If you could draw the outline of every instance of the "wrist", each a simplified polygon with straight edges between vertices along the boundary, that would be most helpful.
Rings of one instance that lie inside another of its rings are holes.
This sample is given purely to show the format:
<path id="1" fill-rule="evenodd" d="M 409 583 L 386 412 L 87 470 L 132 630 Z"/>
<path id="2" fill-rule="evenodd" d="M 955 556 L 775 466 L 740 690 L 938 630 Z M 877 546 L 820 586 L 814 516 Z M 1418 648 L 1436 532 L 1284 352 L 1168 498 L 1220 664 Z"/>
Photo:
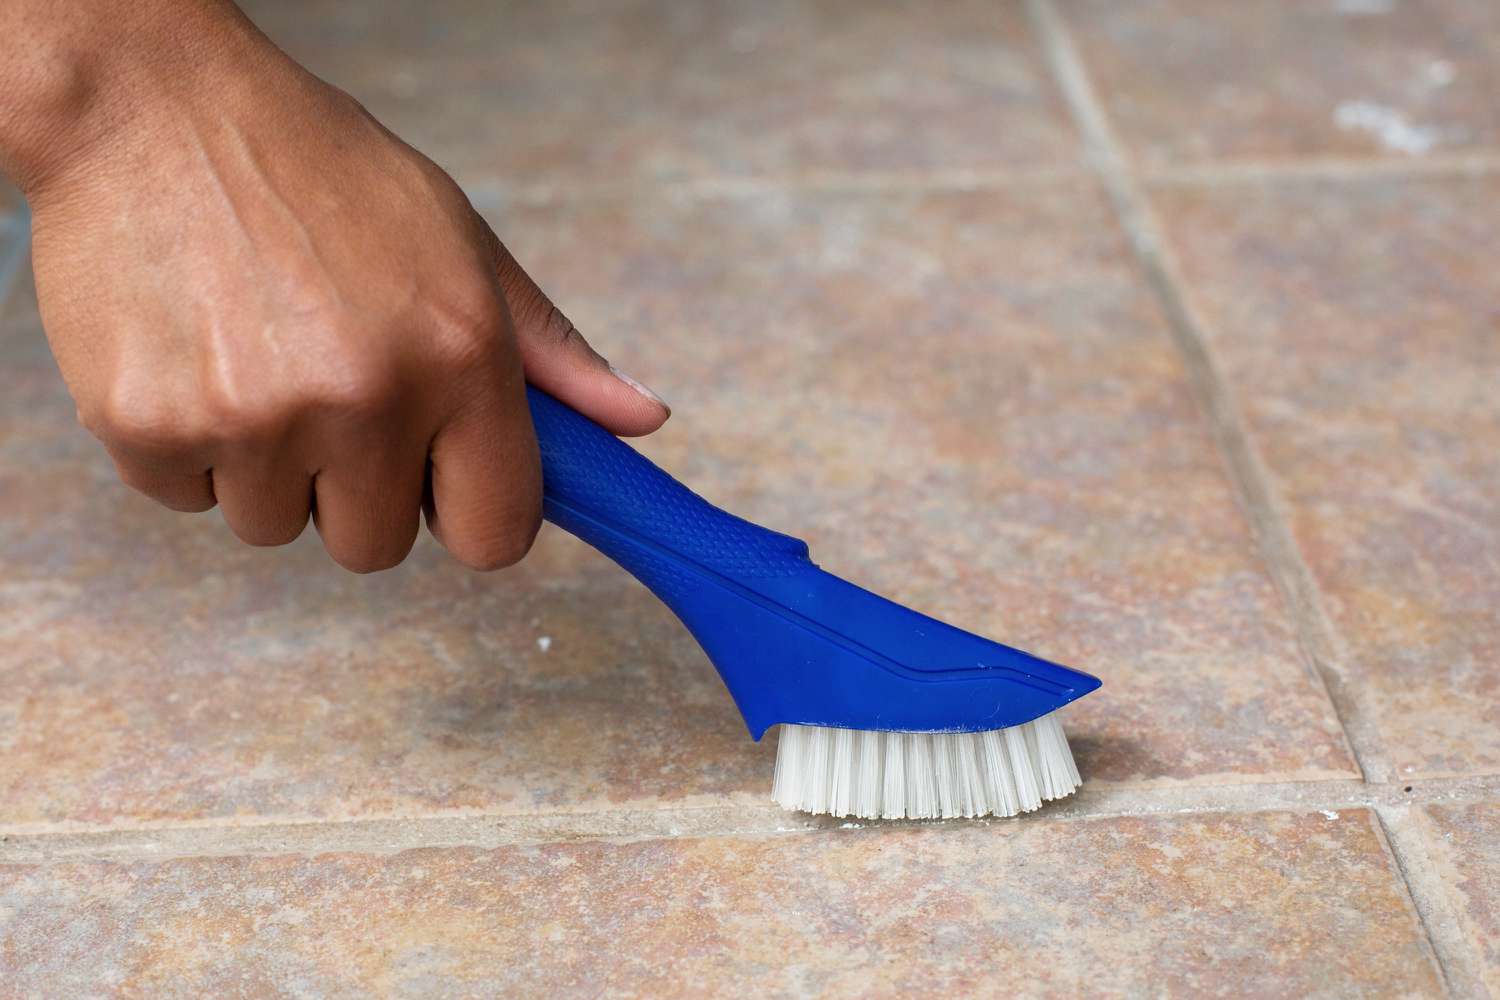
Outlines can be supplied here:
<path id="1" fill-rule="evenodd" d="M 0 167 L 34 203 L 72 185 L 75 179 L 101 172 L 116 153 L 138 147 L 171 122 L 238 91 L 241 83 L 263 73 L 270 64 L 289 61 L 232 4 L 215 1 L 185 4 L 93 3 L 60 18 L 43 10 L 43 5 L 19 1 L 20 15 L 0 16 L 0 28 L 19 29 L 20 42 L 0 63 L 0 86 L 8 95 L 0 105 Z"/>

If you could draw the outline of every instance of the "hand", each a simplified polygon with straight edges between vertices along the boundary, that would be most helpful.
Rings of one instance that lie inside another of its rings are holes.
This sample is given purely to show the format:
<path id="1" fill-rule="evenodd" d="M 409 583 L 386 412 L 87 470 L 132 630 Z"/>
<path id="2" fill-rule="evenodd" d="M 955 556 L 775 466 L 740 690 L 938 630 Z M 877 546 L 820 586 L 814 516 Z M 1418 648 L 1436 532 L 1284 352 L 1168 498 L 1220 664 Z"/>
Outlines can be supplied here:
<path id="1" fill-rule="evenodd" d="M 463 563 L 483 570 L 513 563 L 526 553 L 540 523 L 540 463 L 523 390 L 528 379 L 620 435 L 649 434 L 669 416 L 662 401 L 615 373 L 526 275 L 444 172 L 383 128 L 353 100 L 303 71 L 233 15 L 220 27 L 224 56 L 191 80 L 139 81 L 110 93 L 115 121 L 32 184 L 34 266 L 44 327 L 83 424 L 104 443 L 124 482 L 178 511 L 203 511 L 217 504 L 235 534 L 252 545 L 279 545 L 297 538 L 311 515 L 331 557 L 352 571 L 375 571 L 398 564 L 413 544 L 424 506 L 432 533 Z"/>

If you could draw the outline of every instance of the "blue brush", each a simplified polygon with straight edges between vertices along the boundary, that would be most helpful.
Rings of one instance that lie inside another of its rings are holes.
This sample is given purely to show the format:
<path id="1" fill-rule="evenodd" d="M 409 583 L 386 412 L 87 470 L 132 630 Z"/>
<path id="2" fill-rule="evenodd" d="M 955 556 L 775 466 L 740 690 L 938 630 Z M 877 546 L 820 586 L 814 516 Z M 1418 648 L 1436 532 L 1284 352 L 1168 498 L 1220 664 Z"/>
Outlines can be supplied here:
<path id="1" fill-rule="evenodd" d="M 1100 686 L 1100 680 L 944 624 L 850 584 L 811 563 L 805 542 L 750 523 L 710 505 L 597 424 L 541 391 L 528 386 L 529 401 L 543 460 L 545 518 L 592 545 L 640 580 L 681 619 L 714 663 L 756 741 L 773 725 L 782 724 L 773 795 L 787 809 L 875 818 L 1013 815 L 1075 791 L 1080 779 L 1055 711 Z"/>

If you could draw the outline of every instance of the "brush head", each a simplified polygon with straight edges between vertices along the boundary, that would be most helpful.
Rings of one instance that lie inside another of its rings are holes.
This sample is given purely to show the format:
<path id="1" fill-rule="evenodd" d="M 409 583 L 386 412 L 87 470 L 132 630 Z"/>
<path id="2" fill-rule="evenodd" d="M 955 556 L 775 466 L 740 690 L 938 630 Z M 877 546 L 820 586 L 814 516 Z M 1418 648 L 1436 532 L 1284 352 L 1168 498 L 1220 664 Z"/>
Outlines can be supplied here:
<path id="1" fill-rule="evenodd" d="M 772 798 L 784 808 L 806 812 L 875 819 L 1011 816 L 1037 809 L 1045 801 L 1061 798 L 1076 790 L 1081 780 L 1056 711 L 1026 723 L 1004 729 L 967 733 L 899 733 L 800 725 L 781 726 Z"/>

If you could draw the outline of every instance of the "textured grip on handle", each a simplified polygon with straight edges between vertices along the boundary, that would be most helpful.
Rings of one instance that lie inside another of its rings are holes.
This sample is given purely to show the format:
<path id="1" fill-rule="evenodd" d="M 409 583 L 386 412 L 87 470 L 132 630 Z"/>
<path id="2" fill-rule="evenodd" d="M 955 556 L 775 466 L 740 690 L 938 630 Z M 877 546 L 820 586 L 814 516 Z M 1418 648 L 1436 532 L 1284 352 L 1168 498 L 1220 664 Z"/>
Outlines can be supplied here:
<path id="1" fill-rule="evenodd" d="M 528 399 L 541 451 L 547 518 L 584 539 L 652 585 L 638 569 L 641 542 L 736 580 L 776 577 L 796 573 L 808 567 L 808 549 L 802 541 L 755 525 L 713 506 L 591 420 L 538 389 L 528 386 Z"/>

